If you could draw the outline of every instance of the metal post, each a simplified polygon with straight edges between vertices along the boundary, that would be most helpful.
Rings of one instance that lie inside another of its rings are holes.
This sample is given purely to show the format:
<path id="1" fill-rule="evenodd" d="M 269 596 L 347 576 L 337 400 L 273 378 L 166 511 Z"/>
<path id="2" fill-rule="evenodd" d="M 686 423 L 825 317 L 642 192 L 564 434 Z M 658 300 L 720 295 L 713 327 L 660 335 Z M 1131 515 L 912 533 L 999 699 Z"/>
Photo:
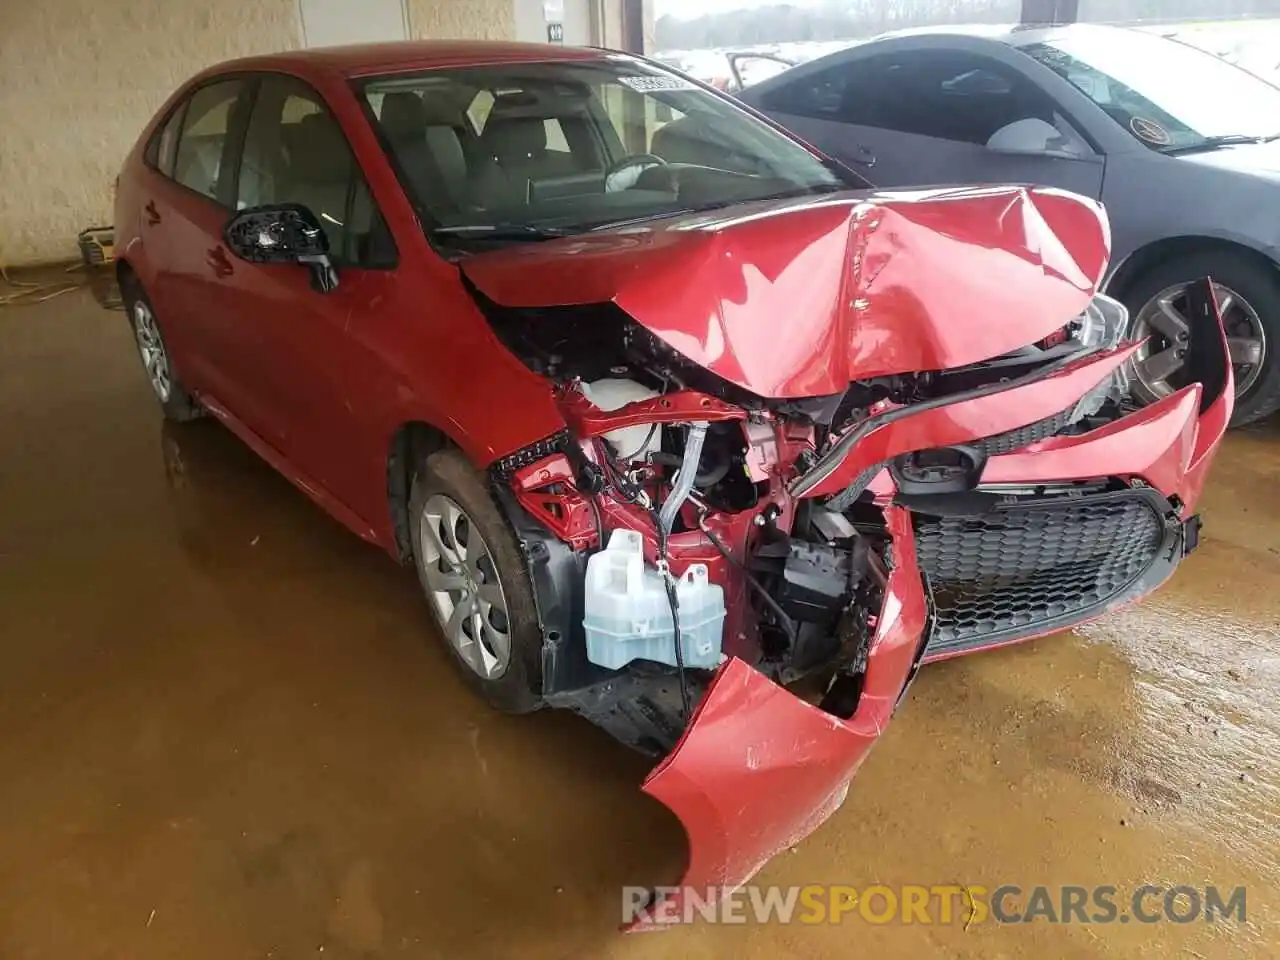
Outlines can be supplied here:
<path id="1" fill-rule="evenodd" d="M 1021 11 L 1021 23 L 1035 25 L 1053 25 L 1074 23 L 1078 21 L 1079 7 L 1079 0 L 1022 0 Z"/>
<path id="2" fill-rule="evenodd" d="M 644 153 L 648 151 L 648 123 L 645 97 L 640 93 L 628 90 L 623 93 L 622 114 L 623 120 L 622 135 L 626 149 L 631 153 Z M 624 51 L 644 55 L 644 0 L 615 0 L 621 6 L 621 44 Z"/>
<path id="3" fill-rule="evenodd" d="M 622 7 L 622 45 L 624 50 L 633 53 L 644 54 L 644 0 L 619 0 Z"/>

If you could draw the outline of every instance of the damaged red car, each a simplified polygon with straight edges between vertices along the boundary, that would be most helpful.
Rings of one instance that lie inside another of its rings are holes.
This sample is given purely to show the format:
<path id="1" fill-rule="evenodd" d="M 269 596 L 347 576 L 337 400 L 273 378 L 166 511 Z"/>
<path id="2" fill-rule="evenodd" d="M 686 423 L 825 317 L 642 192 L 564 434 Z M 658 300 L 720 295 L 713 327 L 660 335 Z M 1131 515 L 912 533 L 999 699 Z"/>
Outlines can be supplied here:
<path id="1" fill-rule="evenodd" d="M 596 50 L 476 43 L 416 43 L 293 53 L 231 62 L 202 73 L 174 94 L 141 136 L 118 181 L 115 230 L 120 282 L 146 376 L 169 419 L 214 415 L 343 524 L 415 570 L 460 675 L 500 710 L 569 709 L 660 760 L 643 787 L 683 821 L 690 849 L 685 885 L 734 887 L 832 813 L 922 663 L 1049 633 L 1097 616 L 1156 588 L 1198 541 L 1197 501 L 1233 405 L 1232 372 L 1210 281 L 1191 290 L 1186 354 L 1201 365 L 1190 385 L 1146 407 L 1129 398 L 1126 372 L 1135 352 L 1124 307 L 1096 291 L 1109 259 L 1109 224 L 1095 203 L 1060 191 L 1012 186 L 881 193 L 732 100 L 647 60 Z"/>

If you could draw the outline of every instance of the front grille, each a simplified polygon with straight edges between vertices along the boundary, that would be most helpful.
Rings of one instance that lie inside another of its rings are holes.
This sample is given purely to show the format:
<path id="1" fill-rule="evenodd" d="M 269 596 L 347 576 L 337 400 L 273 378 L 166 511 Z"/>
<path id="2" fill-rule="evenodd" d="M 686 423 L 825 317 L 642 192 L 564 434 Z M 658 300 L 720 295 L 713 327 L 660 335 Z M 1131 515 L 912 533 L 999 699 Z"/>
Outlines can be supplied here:
<path id="1" fill-rule="evenodd" d="M 1028 497 L 1006 503 L 982 515 L 937 517 L 917 514 L 915 518 L 917 559 L 932 596 L 934 620 L 927 656 L 1015 639 L 1065 627 L 1100 612 L 1109 604 L 1126 598 L 1155 566 L 1171 565 L 1175 553 L 1167 539 L 1172 536 L 1165 522 L 1169 504 L 1151 490 L 1129 490 L 1079 496 Z"/>

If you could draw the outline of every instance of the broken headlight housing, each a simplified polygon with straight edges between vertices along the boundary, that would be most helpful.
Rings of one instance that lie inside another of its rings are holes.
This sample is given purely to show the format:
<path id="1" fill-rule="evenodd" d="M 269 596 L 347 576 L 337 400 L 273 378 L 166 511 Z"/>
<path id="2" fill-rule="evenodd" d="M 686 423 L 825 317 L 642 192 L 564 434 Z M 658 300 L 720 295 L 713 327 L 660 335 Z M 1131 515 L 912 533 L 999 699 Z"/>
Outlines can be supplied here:
<path id="1" fill-rule="evenodd" d="M 1128 332 L 1130 321 L 1128 309 L 1118 300 L 1103 294 L 1096 294 L 1084 311 L 1073 320 L 1070 328 L 1072 337 L 1087 347 L 1112 349 L 1118 345 Z"/>
<path id="2" fill-rule="evenodd" d="M 1115 349 L 1128 334 L 1130 325 L 1129 311 L 1121 302 L 1103 294 L 1096 294 L 1082 313 L 1071 323 L 1071 336 L 1087 348 L 1106 350 Z M 1108 401 L 1119 404 L 1129 396 L 1129 378 L 1126 366 L 1121 366 L 1079 399 L 1069 419 L 1070 424 L 1097 414 Z"/>

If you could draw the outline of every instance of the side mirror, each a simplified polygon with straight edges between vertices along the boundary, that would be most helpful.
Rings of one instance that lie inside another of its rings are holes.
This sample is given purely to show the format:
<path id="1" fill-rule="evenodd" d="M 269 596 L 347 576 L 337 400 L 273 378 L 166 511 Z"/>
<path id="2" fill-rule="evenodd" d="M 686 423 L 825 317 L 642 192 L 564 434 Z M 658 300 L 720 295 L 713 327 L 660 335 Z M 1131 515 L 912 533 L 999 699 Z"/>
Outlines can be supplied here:
<path id="1" fill-rule="evenodd" d="M 1063 159 L 1080 160 L 1086 157 L 1072 140 L 1054 125 L 1037 118 L 1028 118 L 1011 123 L 997 130 L 987 142 L 987 148 L 993 152 L 1010 155 L 1049 157 Z"/>
<path id="2" fill-rule="evenodd" d="M 329 256 L 328 241 L 323 228 L 313 213 L 305 206 L 298 204 L 275 204 L 244 209 L 233 215 L 224 228 L 224 240 L 229 249 L 242 259 L 257 263 L 306 265 L 311 270 L 313 287 L 321 292 L 329 292 L 338 286 L 338 278 Z"/>
<path id="3" fill-rule="evenodd" d="M 996 153 L 1013 156 L 1032 156 L 1072 160 L 1080 160 L 1084 158 L 1079 152 L 1064 148 L 1058 147 L 1026 148 L 1010 148 L 990 146 L 987 148 Z"/>

